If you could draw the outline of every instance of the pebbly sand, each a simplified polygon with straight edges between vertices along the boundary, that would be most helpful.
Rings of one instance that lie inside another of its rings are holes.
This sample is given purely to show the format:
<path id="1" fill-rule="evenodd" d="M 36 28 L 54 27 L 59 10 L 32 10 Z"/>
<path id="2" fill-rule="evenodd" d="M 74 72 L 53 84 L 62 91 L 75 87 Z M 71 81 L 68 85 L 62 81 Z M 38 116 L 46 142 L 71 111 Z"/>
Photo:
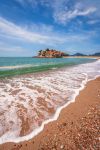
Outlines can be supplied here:
<path id="1" fill-rule="evenodd" d="M 59 149 L 68 150 L 99 150 L 100 146 L 100 136 L 99 132 L 100 120 L 99 122 L 100 114 L 99 110 L 100 104 L 99 106 L 100 94 L 100 78 L 96 78 L 98 79 L 91 81 L 87 84 L 85 89 L 82 91 L 80 93 L 76 98 L 76 99 L 75 103 L 72 103 L 61 111 L 60 115 L 57 121 L 54 121 L 46 125 L 43 131 L 31 140 L 19 143 L 7 143 L 0 145 L 0 150 L 61 150 Z"/>

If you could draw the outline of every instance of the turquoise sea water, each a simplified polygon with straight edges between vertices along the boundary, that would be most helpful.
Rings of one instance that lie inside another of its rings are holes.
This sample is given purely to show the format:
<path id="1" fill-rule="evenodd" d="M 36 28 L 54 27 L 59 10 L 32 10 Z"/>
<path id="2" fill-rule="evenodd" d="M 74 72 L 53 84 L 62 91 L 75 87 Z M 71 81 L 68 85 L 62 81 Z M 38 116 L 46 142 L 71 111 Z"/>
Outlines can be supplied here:
<path id="1" fill-rule="evenodd" d="M 80 58 L 76 59 L 78 58 L 39 58 L 23 57 L 0 57 L 0 77 L 3 77 L 16 75 L 29 73 L 45 71 L 47 70 L 59 68 L 64 67 L 85 63 L 95 61 L 94 59 Z"/>
<path id="2" fill-rule="evenodd" d="M 0 57 L 0 66 L 11 66 L 26 65 L 34 65 L 32 66 L 37 65 L 41 65 L 46 64 L 46 65 L 50 64 L 65 63 L 69 64 L 69 63 L 71 64 L 76 63 L 74 64 L 78 64 L 91 61 L 91 59 L 83 58 L 77 58 L 79 59 L 75 58 L 38 58 L 24 57 Z"/>

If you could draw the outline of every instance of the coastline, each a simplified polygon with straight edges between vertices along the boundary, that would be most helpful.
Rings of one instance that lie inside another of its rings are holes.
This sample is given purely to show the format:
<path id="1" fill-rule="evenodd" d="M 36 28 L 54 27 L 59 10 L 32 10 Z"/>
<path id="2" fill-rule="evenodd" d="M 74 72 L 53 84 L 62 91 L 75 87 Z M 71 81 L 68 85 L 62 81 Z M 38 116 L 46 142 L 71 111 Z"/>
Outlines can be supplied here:
<path id="1" fill-rule="evenodd" d="M 90 109 L 96 107 L 99 103 L 98 101 L 100 97 L 100 90 L 99 92 L 100 86 L 100 77 L 92 81 L 89 81 L 86 86 L 82 91 L 80 91 L 79 95 L 76 97 L 75 102 L 70 104 L 60 112 L 60 114 L 59 118 L 55 121 L 51 122 L 45 126 L 44 130 L 42 132 L 32 139 L 28 141 L 19 143 L 7 143 L 0 145 L 0 150 L 8 150 L 14 149 L 19 150 L 27 150 L 25 149 L 33 150 L 42 149 L 46 150 L 47 148 L 50 149 L 54 149 L 52 148 L 59 149 L 60 145 L 62 149 L 66 149 L 66 146 L 71 146 L 71 141 L 72 143 L 75 142 L 71 139 L 67 137 L 69 137 L 72 135 L 76 134 L 73 129 L 76 129 L 76 125 L 79 124 L 80 126 L 81 120 L 82 118 L 86 117 L 89 112 Z M 65 139 L 69 141 L 69 143 L 66 143 Z M 73 147 L 77 146 L 72 144 Z M 70 130 L 72 131 L 70 134 Z M 88 94 L 91 93 L 90 95 Z M 67 136 L 66 134 L 67 132 Z"/>

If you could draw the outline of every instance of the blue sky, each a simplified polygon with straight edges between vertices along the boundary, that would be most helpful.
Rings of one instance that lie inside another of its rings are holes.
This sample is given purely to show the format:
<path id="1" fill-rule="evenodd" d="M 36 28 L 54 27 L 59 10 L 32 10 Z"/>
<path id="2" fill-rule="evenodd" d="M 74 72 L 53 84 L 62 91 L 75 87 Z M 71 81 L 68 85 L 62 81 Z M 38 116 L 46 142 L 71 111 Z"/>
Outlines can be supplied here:
<path id="1" fill-rule="evenodd" d="M 31 56 L 36 55 L 38 50 L 48 48 L 52 48 L 73 54 L 79 52 L 89 54 L 97 52 L 100 52 L 100 12 L 99 14 L 100 8 L 100 0 L 83 0 L 85 1 L 79 0 L 0 0 L 0 56 Z"/>

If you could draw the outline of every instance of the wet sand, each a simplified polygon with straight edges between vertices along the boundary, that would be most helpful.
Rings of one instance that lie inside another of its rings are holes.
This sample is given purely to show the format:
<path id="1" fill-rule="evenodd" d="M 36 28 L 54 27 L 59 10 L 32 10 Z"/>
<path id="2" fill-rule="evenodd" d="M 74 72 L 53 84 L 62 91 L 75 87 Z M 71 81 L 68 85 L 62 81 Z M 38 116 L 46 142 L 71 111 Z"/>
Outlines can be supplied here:
<path id="1" fill-rule="evenodd" d="M 57 121 L 54 121 L 46 125 L 45 126 L 44 130 L 38 135 L 32 139 L 28 141 L 19 143 L 7 143 L 0 145 L 0 150 L 61 150 L 59 149 L 68 150 L 81 150 L 79 149 L 86 150 L 99 150 L 99 144 L 100 140 L 99 136 L 99 132 L 100 120 L 99 122 L 100 114 L 99 110 L 100 90 L 100 78 L 96 78 L 98 79 L 91 81 L 86 85 L 85 89 L 81 91 L 79 95 L 76 98 L 76 99 L 75 103 L 72 103 L 67 107 L 62 110 L 59 117 Z"/>

